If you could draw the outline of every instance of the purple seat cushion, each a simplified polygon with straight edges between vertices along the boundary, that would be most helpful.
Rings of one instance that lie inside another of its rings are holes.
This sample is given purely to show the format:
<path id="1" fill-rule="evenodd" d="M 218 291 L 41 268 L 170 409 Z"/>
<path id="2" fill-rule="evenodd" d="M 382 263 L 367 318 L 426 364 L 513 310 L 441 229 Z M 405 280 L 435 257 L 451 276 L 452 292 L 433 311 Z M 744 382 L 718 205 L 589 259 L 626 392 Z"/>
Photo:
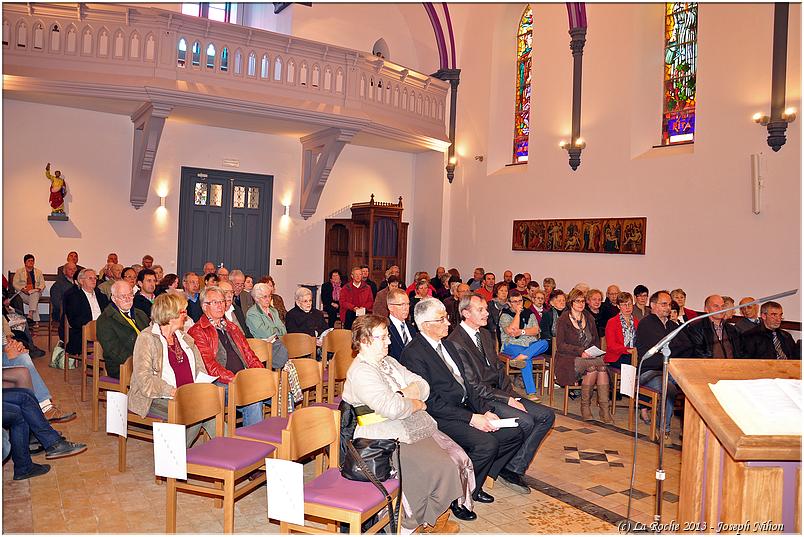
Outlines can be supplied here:
<path id="1" fill-rule="evenodd" d="M 196 464 L 231 470 L 236 470 L 247 467 L 264 459 L 275 450 L 275 446 L 264 443 L 225 437 L 216 437 L 201 445 L 193 447 L 187 450 L 187 464 Z"/>
<path id="2" fill-rule="evenodd" d="M 288 418 L 276 417 L 270 417 L 256 424 L 236 429 L 235 435 L 241 437 L 252 438 L 256 440 L 281 443 L 281 431 L 287 427 Z"/>
<path id="3" fill-rule="evenodd" d="M 384 499 L 379 490 L 370 482 L 353 481 L 342 477 L 339 469 L 329 469 L 322 473 L 319 477 L 304 485 L 304 501 L 355 511 L 364 512 Z M 382 483 L 391 494 L 398 488 L 399 484 L 397 480 L 391 479 Z"/>
<path id="4" fill-rule="evenodd" d="M 109 376 L 100 376 L 99 379 L 100 382 L 111 384 L 115 384 L 119 385 L 120 382 L 119 379 L 114 378 Z"/>
<path id="5" fill-rule="evenodd" d="M 323 382 L 327 382 L 329 377 L 329 370 L 328 368 L 324 370 L 322 378 Z"/>

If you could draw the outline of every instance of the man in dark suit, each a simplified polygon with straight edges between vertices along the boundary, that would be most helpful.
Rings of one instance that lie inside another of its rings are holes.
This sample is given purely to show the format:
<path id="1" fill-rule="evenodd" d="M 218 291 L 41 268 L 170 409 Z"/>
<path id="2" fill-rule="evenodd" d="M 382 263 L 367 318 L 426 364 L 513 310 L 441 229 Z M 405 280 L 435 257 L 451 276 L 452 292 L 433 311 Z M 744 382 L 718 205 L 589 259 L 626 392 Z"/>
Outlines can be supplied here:
<path id="1" fill-rule="evenodd" d="M 240 269 L 235 269 L 230 272 L 229 279 L 233 286 L 233 304 L 235 308 L 239 309 L 244 319 L 247 312 L 254 304 L 253 299 L 248 291 L 245 291 L 245 284 L 246 276 Z M 241 318 L 239 314 L 237 318 Z"/>
<path id="2" fill-rule="evenodd" d="M 518 423 L 523 433 L 524 441 L 514 456 L 500 472 L 499 477 L 511 488 L 522 493 L 530 493 L 530 489 L 523 479 L 523 475 L 529 466 L 538 448 L 555 422 L 555 414 L 553 410 L 524 398 L 520 398 L 513 388 L 510 378 L 505 372 L 505 367 L 498 358 L 493 335 L 487 330 L 480 330 L 486 324 L 489 317 L 486 300 L 478 295 L 471 295 L 460 299 L 459 310 L 463 320 L 446 340 L 454 344 L 458 351 L 458 359 L 462 362 L 465 373 L 465 380 L 478 394 L 480 398 L 488 402 L 495 414 L 503 418 L 518 418 Z"/>
<path id="3" fill-rule="evenodd" d="M 743 334 L 744 357 L 754 359 L 801 359 L 801 345 L 796 343 L 790 333 L 780 328 L 783 317 L 783 309 L 779 303 L 771 301 L 762 304 L 760 311 L 761 324 Z"/>
<path id="4" fill-rule="evenodd" d="M 482 503 L 491 503 L 495 498 L 481 489 L 488 475 L 495 479 L 521 446 L 523 439 L 520 427 L 498 429 L 489 421 L 499 419 L 487 402 L 480 398 L 472 386 L 465 380 L 466 374 L 456 348 L 451 342 L 444 339 L 448 330 L 448 319 L 443 303 L 433 298 L 422 299 L 415 307 L 414 316 L 420 332 L 403 350 L 400 363 L 426 380 L 430 386 L 430 394 L 426 402 L 428 412 L 436 421 L 440 430 L 449 436 L 464 449 L 473 462 L 476 484 L 472 497 Z"/>
<path id="5" fill-rule="evenodd" d="M 56 280 L 52 286 L 50 292 L 50 298 L 53 318 L 58 322 L 58 332 L 60 341 L 64 339 L 64 327 L 62 314 L 64 297 L 67 292 L 76 287 L 75 276 L 79 272 L 75 263 L 69 262 L 63 266 L 63 272 L 57 275 Z"/>
<path id="6" fill-rule="evenodd" d="M 109 303 L 109 299 L 96 287 L 97 283 L 96 272 L 92 269 L 84 269 L 79 273 L 78 280 L 79 286 L 71 289 L 65 293 L 63 301 L 63 309 L 70 326 L 66 353 L 76 355 L 81 353 L 82 345 L 82 327 L 88 322 L 98 318 Z"/>
<path id="7" fill-rule="evenodd" d="M 710 317 L 692 324 L 686 328 L 687 336 L 692 344 L 692 357 L 707 358 L 739 358 L 743 356 L 742 339 L 736 327 L 726 322 L 724 313 L 717 313 Z M 711 295 L 705 299 L 704 313 L 718 312 L 725 307 L 723 298 L 719 295 Z"/>
<path id="8" fill-rule="evenodd" d="M 98 340 L 101 344 L 105 361 L 105 367 L 109 376 L 119 379 L 120 375 L 120 367 L 132 354 L 137 337 L 141 331 L 147 328 L 150 323 L 150 318 L 143 312 L 133 307 L 133 299 L 132 286 L 124 280 L 116 280 L 111 287 L 111 304 L 106 307 L 96 322 Z"/>
<path id="9" fill-rule="evenodd" d="M 134 307 L 144 312 L 150 319 L 152 305 L 155 298 L 156 278 L 156 274 L 151 268 L 143 268 L 137 275 L 136 283 L 139 287 L 139 291 L 134 295 Z"/>
<path id="10" fill-rule="evenodd" d="M 403 289 L 396 288 L 388 291 L 387 300 L 390 321 L 389 328 L 389 333 L 391 340 L 391 344 L 389 348 L 389 354 L 394 358 L 399 361 L 403 350 L 406 346 L 419 332 L 413 323 L 408 322 L 410 303 L 410 299 Z"/>
<path id="11" fill-rule="evenodd" d="M 749 306 L 744 306 L 740 308 L 741 317 L 737 318 L 734 324 L 735 328 L 742 334 L 751 330 L 762 324 L 761 318 L 759 316 L 759 312 L 760 306 L 757 304 Z M 752 297 L 745 297 L 740 300 L 739 305 L 750 303 L 756 300 Z"/>

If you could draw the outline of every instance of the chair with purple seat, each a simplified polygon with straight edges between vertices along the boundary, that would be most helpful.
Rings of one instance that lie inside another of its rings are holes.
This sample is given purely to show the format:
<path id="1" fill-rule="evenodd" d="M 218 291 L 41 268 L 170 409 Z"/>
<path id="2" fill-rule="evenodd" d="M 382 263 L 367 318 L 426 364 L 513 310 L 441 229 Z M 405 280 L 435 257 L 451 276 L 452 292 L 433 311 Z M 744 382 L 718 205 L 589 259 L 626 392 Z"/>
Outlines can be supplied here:
<path id="1" fill-rule="evenodd" d="M 302 406 L 307 407 L 314 403 L 323 403 L 323 382 L 321 368 L 319 362 L 311 358 L 292 358 L 290 361 L 295 365 L 303 395 Z M 282 384 L 287 385 L 284 381 L 287 373 L 283 371 Z M 309 400 L 312 393 L 314 396 L 314 401 Z"/>
<path id="2" fill-rule="evenodd" d="M 279 372 L 268 369 L 258 368 L 250 368 L 239 371 L 229 385 L 229 389 L 226 436 L 230 437 L 265 442 L 277 447 L 281 444 L 281 432 L 287 425 L 288 421 L 287 417 L 279 416 L 279 404 L 275 404 L 275 398 L 279 392 L 278 383 Z M 262 421 L 253 425 L 237 428 L 236 420 L 231 419 L 236 413 L 236 407 L 244 406 L 268 399 L 272 399 L 270 416 Z M 287 395 L 283 392 L 281 399 L 286 400 Z M 286 382 L 282 385 L 287 386 Z"/>
<path id="3" fill-rule="evenodd" d="M 283 430 L 279 458 L 294 461 L 307 458 L 310 454 L 328 452 L 328 469 L 316 467 L 315 477 L 304 485 L 304 510 L 306 523 L 302 526 L 280 521 L 280 533 L 298 532 L 303 533 L 335 533 L 339 522 L 348 524 L 350 533 L 360 533 L 362 523 L 381 511 L 387 504 L 386 499 L 371 482 L 352 481 L 342 477 L 339 468 L 340 428 L 340 412 L 320 406 L 299 409 L 291 415 L 287 428 Z M 399 482 L 394 478 L 383 482 L 395 505 L 399 500 Z M 367 529 L 365 533 L 376 533 L 388 524 L 390 518 L 386 512 L 377 522 Z M 326 524 L 326 528 L 318 528 L 307 525 L 307 519 Z"/>
<path id="4" fill-rule="evenodd" d="M 329 395 L 329 360 L 334 359 L 334 355 L 338 350 L 343 350 L 348 353 L 351 352 L 351 330 L 341 329 L 332 329 L 322 338 L 322 355 L 321 364 L 322 376 L 325 393 L 328 402 L 333 402 Z"/>
<path id="5" fill-rule="evenodd" d="M 177 491 L 215 497 L 216 507 L 222 502 L 224 511 L 224 533 L 234 533 L 234 502 L 264 483 L 266 479 L 265 472 L 260 472 L 249 478 L 257 470 L 265 466 L 265 458 L 274 458 L 276 450 L 274 445 L 237 438 L 224 437 L 224 391 L 222 387 L 204 383 L 189 383 L 178 388 L 174 397 L 168 404 L 168 422 L 187 426 L 212 418 L 216 418 L 216 436 L 207 442 L 187 449 L 187 476 L 194 478 L 192 482 L 167 478 L 166 533 L 176 533 Z"/>
<path id="6" fill-rule="evenodd" d="M 101 342 L 96 341 L 94 345 L 94 349 L 92 361 L 92 425 L 93 431 L 98 431 L 99 423 L 99 411 L 100 403 L 106 401 L 105 394 L 100 391 L 113 391 L 120 392 L 126 394 L 128 390 L 127 379 L 122 379 L 122 371 L 120 380 L 107 375 Z"/>
<path id="7" fill-rule="evenodd" d="M 144 419 L 134 412 L 128 411 L 127 416 L 127 436 L 118 435 L 118 469 L 120 473 L 125 473 L 127 465 L 127 440 L 130 438 L 153 441 L 153 424 L 164 422 L 162 418 L 148 414 Z M 130 387 L 130 381 L 133 370 L 132 357 L 129 357 L 120 367 L 120 391 L 127 394 Z"/>
<path id="8" fill-rule="evenodd" d="M 354 359 L 353 353 L 350 345 L 348 348 L 343 348 L 337 349 L 329 363 L 328 373 L 327 394 L 327 403 L 323 403 L 333 409 L 337 409 L 341 399 L 340 394 L 342 390 L 342 386 L 346 379 L 346 374 Z"/>

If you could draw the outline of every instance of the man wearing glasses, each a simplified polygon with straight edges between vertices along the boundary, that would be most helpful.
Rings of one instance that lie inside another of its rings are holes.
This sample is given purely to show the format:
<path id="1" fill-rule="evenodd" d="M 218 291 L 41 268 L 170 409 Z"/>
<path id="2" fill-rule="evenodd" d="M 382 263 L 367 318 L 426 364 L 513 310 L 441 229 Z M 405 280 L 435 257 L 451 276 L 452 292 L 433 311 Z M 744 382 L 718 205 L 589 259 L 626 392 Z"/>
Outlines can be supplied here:
<path id="1" fill-rule="evenodd" d="M 388 331 L 391 339 L 391 344 L 389 348 L 389 355 L 399 361 L 403 350 L 407 345 L 419 332 L 413 323 L 408 322 L 410 306 L 410 299 L 403 289 L 396 289 L 388 290 L 387 301 L 390 322 Z"/>
<path id="2" fill-rule="evenodd" d="M 801 359 L 801 351 L 800 344 L 796 344 L 791 334 L 780 328 L 783 317 L 783 309 L 779 303 L 771 301 L 763 304 L 760 309 L 760 317 L 761 321 L 759 325 L 743 334 L 744 357 L 754 359 Z"/>
<path id="3" fill-rule="evenodd" d="M 400 363 L 424 379 L 430 384 L 430 395 L 426 401 L 428 412 L 436 421 L 440 430 L 448 435 L 466 451 L 473 463 L 476 487 L 472 495 L 474 500 L 483 503 L 494 502 L 494 497 L 484 491 L 482 487 L 488 475 L 495 479 L 521 446 L 524 435 L 519 427 L 507 428 L 497 428 L 490 420 L 500 419 L 491 410 L 489 403 L 481 398 L 471 384 L 465 380 L 465 369 L 454 344 L 446 339 L 448 331 L 448 318 L 443 304 L 435 298 L 426 298 L 417 303 L 414 310 L 415 321 L 421 332 L 403 350 Z"/>
<path id="4" fill-rule="evenodd" d="M 133 301 L 134 297 L 131 284 L 123 279 L 114 282 L 111 287 L 111 303 L 103 311 L 96 322 L 98 340 L 102 346 L 107 374 L 112 377 L 119 379 L 119 368 L 132 354 L 137 337 L 141 331 L 148 327 L 150 320 L 147 314 L 140 310 L 133 307 Z"/>

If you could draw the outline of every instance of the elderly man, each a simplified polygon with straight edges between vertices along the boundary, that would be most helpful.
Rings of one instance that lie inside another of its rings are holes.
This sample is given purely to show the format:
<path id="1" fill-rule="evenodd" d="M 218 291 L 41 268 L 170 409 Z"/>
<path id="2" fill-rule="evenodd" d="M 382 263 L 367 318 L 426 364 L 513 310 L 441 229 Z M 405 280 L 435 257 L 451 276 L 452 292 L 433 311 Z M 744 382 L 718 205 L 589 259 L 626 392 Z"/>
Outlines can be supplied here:
<path id="1" fill-rule="evenodd" d="M 98 270 L 99 280 L 104 281 L 112 277 L 111 274 L 111 267 L 114 265 L 119 263 L 119 261 L 117 253 L 112 252 L 108 254 L 106 264 Z"/>
<path id="2" fill-rule="evenodd" d="M 783 318 L 783 308 L 779 303 L 771 301 L 762 304 L 760 311 L 761 324 L 743 334 L 744 357 L 754 359 L 801 359 L 801 352 L 800 343 L 796 343 L 790 333 L 780 328 Z"/>
<path id="3" fill-rule="evenodd" d="M 477 295 L 470 295 L 462 298 L 458 306 L 463 320 L 446 340 L 453 343 L 458 351 L 458 359 L 463 363 L 466 381 L 500 418 L 519 418 L 518 423 L 523 432 L 524 441 L 514 456 L 499 473 L 499 477 L 511 488 L 523 493 L 530 493 L 530 489 L 522 477 L 530 464 L 537 450 L 555 421 L 555 414 L 551 409 L 526 399 L 520 399 L 514 390 L 510 378 L 505 372 L 505 367 L 498 358 L 494 336 L 487 330 L 479 330 L 487 324 L 489 314 L 485 299 Z"/>
<path id="4" fill-rule="evenodd" d="M 114 283 L 122 279 L 122 274 L 124 267 L 122 264 L 113 264 L 111 268 L 111 277 L 107 279 L 97 287 L 108 297 L 111 297 L 112 292 L 111 289 Z"/>
<path id="5" fill-rule="evenodd" d="M 228 281 L 229 279 L 229 271 L 226 267 L 222 266 L 220 267 L 219 267 L 216 273 L 218 277 L 219 283 L 223 281 Z"/>
<path id="6" fill-rule="evenodd" d="M 200 352 L 208 374 L 219 377 L 215 384 L 224 387 L 228 397 L 228 386 L 238 371 L 248 368 L 263 368 L 263 365 L 248 344 L 245 335 L 236 324 L 227 321 L 225 317 L 226 305 L 225 293 L 220 287 L 210 286 L 201 292 L 201 302 L 204 315 L 187 332 L 194 340 Z M 257 402 L 238 409 L 243 413 L 243 426 L 253 425 L 263 420 L 262 402 Z"/>
<path id="7" fill-rule="evenodd" d="M 40 320 L 38 306 L 41 295 L 45 288 L 45 282 L 43 276 L 42 271 L 35 267 L 35 257 L 31 254 L 26 254 L 23 259 L 25 265 L 18 269 L 13 278 L 13 286 L 15 290 L 19 292 L 19 296 L 24 303 L 28 305 L 28 322 L 33 325 Z"/>
<path id="8" fill-rule="evenodd" d="M 514 288 L 517 286 L 516 285 L 513 280 L 513 274 L 511 270 L 505 270 L 503 276 L 503 281 L 507 283 L 509 288 L 509 290 Z"/>
<path id="9" fill-rule="evenodd" d="M 143 268 L 137 275 L 137 284 L 139 288 L 134 297 L 134 307 L 144 312 L 150 319 L 152 305 L 155 298 L 155 292 L 157 280 L 155 272 L 149 268 Z"/>
<path id="10" fill-rule="evenodd" d="M 762 321 L 759 316 L 760 307 L 758 303 L 753 305 L 741 307 L 740 310 L 742 317 L 735 322 L 735 326 L 740 333 L 742 334 L 760 325 Z M 756 301 L 755 298 L 749 296 L 742 298 L 739 302 L 740 307 L 741 305 Z"/>
<path id="11" fill-rule="evenodd" d="M 372 298 L 376 297 L 377 290 L 378 292 L 377 284 L 370 279 L 370 271 L 368 265 L 362 264 L 364 265 L 360 265 L 361 270 L 363 278 L 363 282 L 368 285 L 371 289 L 372 293 Z"/>
<path id="12" fill-rule="evenodd" d="M 476 293 L 484 298 L 487 302 L 492 300 L 494 298 L 493 294 L 493 290 L 496 282 L 496 277 L 494 273 L 489 272 L 484 274 L 482 286 L 475 290 Z"/>
<path id="13" fill-rule="evenodd" d="M 246 275 L 240 269 L 233 269 L 229 275 L 229 280 L 232 284 L 234 293 L 233 303 L 236 308 L 240 309 L 244 317 L 248 310 L 253 306 L 254 302 L 249 291 L 245 290 Z"/>
<path id="14" fill-rule="evenodd" d="M 199 296 L 200 281 L 198 275 L 193 272 L 187 272 L 183 275 L 182 288 L 184 290 L 188 303 L 187 311 L 188 315 L 194 322 L 198 322 L 203 313 Z"/>
<path id="15" fill-rule="evenodd" d="M 473 277 L 469 279 L 466 283 L 470 286 L 470 290 L 475 291 L 479 289 L 483 284 L 484 276 L 486 273 L 483 267 L 474 268 Z"/>
<path id="16" fill-rule="evenodd" d="M 363 273 L 361 267 L 354 267 L 351 272 L 352 281 L 342 287 L 340 293 L 340 317 L 342 324 L 345 329 L 351 329 L 353 322 L 357 316 L 372 312 L 374 297 L 370 287 L 363 282 Z"/>
<path id="17" fill-rule="evenodd" d="M 399 288 L 399 278 L 393 275 L 389 275 L 386 281 L 386 286 L 381 288 L 377 293 L 374 300 L 372 312 L 377 315 L 388 317 L 389 315 L 389 311 L 387 303 L 388 295 L 390 290 Z"/>
<path id="18" fill-rule="evenodd" d="M 314 337 L 318 340 L 322 333 L 327 330 L 327 323 L 323 316 L 323 312 L 314 308 L 313 303 L 312 293 L 309 288 L 300 286 L 296 290 L 294 296 L 296 305 L 287 312 L 285 322 L 288 333 L 303 333 Z"/>
<path id="19" fill-rule="evenodd" d="M 57 276 L 56 280 L 50 290 L 51 314 L 58 324 L 59 339 L 63 340 L 64 336 L 62 319 L 64 294 L 76 286 L 75 277 L 78 271 L 77 266 L 73 263 L 69 262 L 63 266 L 63 272 Z"/>
<path id="20" fill-rule="evenodd" d="M 388 329 L 391 340 L 391 344 L 388 353 L 399 362 L 403 350 L 418 333 L 416 326 L 408 321 L 410 306 L 410 299 L 403 289 L 397 288 L 388 292 L 387 301 L 390 322 Z"/>
<path id="21" fill-rule="evenodd" d="M 601 321 L 604 325 L 613 317 L 619 314 L 619 309 L 617 306 L 617 297 L 621 291 L 617 285 L 612 284 L 607 287 L 606 294 L 606 298 L 600 308 L 602 316 Z"/>
<path id="22" fill-rule="evenodd" d="M 449 320 L 449 332 L 451 333 L 458 325 L 461 319 L 458 306 L 462 297 L 472 294 L 469 285 L 464 283 L 459 283 L 453 290 L 453 295 L 444 300 L 444 304 Z"/>
<path id="23" fill-rule="evenodd" d="M 77 272 L 86 268 L 78 264 L 78 253 L 75 251 L 70 251 L 67 255 L 65 264 L 57 268 L 57 275 L 63 274 L 65 266 L 70 263 L 74 264 L 77 268 Z"/>
<path id="24" fill-rule="evenodd" d="M 696 322 L 686 328 L 687 335 L 693 347 L 692 356 L 703 358 L 739 358 L 743 356 L 741 336 L 734 326 L 726 322 L 724 313 L 718 313 L 712 316 Z M 725 308 L 724 299 L 719 295 L 710 295 L 705 300 L 704 309 L 706 313 L 718 312 Z"/>
<path id="25" fill-rule="evenodd" d="M 153 267 L 154 259 L 151 255 L 147 254 L 143 256 L 142 261 L 142 267 L 145 269 L 152 269 Z"/>
<path id="26" fill-rule="evenodd" d="M 465 369 L 454 344 L 445 339 L 448 329 L 448 321 L 444 305 L 436 299 L 426 297 L 415 306 L 414 317 L 420 332 L 403 351 L 400 363 L 426 380 L 430 386 L 430 395 L 426 401 L 428 412 L 436 421 L 440 430 L 448 435 L 466 451 L 473 463 L 475 474 L 476 488 L 472 495 L 473 499 L 482 503 L 491 503 L 495 498 L 481 489 L 488 475 L 495 479 L 516 453 L 524 440 L 520 427 L 496 429 L 489 421 L 499 419 L 488 403 L 480 397 L 474 387 L 467 382 Z"/>
<path id="27" fill-rule="evenodd" d="M 72 288 L 64 296 L 64 312 L 70 325 L 66 353 L 76 355 L 81 353 L 82 345 L 82 328 L 87 322 L 98 319 L 102 312 L 109 303 L 108 298 L 97 289 L 97 280 L 95 271 L 91 269 L 83 269 L 78 276 L 79 287 Z"/>
<path id="28" fill-rule="evenodd" d="M 137 337 L 141 331 L 147 328 L 150 323 L 150 318 L 143 312 L 133 306 L 134 297 L 131 285 L 124 280 L 116 280 L 111 287 L 111 303 L 103 311 L 96 322 L 98 340 L 102 347 L 106 371 L 109 376 L 119 379 L 119 368 L 132 354 Z"/>
<path id="29" fill-rule="evenodd" d="M 246 318 L 243 312 L 233 304 L 235 294 L 233 284 L 229 281 L 219 282 L 218 286 L 224 293 L 226 304 L 225 317 L 227 321 L 234 323 L 242 330 L 246 338 L 251 338 L 253 337 L 246 323 Z"/>
<path id="30" fill-rule="evenodd" d="M 387 269 L 385 273 L 385 279 L 379 284 L 378 291 L 383 289 L 387 287 L 389 283 L 390 276 L 394 276 L 398 279 L 400 288 L 405 288 L 404 284 L 401 279 L 400 274 L 401 274 L 400 269 L 398 265 L 393 265 Z"/>
<path id="31" fill-rule="evenodd" d="M 204 283 L 204 279 L 207 275 L 216 273 L 216 268 L 215 264 L 208 260 L 203 266 L 202 272 L 199 276 L 200 282 L 202 290 L 205 285 Z"/>

